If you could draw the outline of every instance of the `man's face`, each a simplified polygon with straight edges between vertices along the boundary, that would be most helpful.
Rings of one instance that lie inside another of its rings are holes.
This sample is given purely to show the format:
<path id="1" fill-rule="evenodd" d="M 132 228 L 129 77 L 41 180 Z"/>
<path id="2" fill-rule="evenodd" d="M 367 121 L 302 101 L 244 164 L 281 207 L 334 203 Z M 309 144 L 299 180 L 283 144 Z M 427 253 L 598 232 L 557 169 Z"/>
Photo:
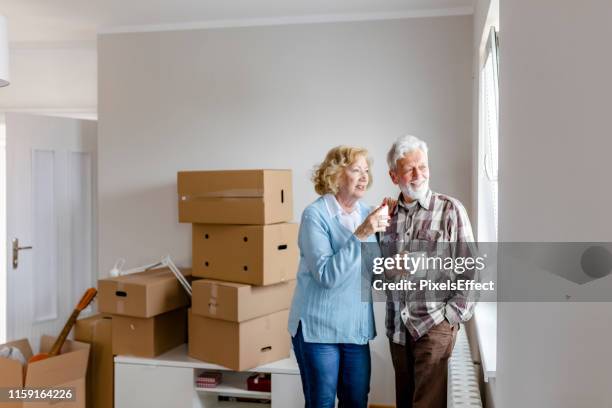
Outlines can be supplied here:
<path id="1" fill-rule="evenodd" d="M 409 202 L 418 199 L 424 198 L 429 188 L 429 171 L 427 154 L 420 149 L 416 149 L 409 152 L 396 162 L 396 169 L 388 171 L 394 184 L 398 185 L 403 195 L 404 201 Z"/>

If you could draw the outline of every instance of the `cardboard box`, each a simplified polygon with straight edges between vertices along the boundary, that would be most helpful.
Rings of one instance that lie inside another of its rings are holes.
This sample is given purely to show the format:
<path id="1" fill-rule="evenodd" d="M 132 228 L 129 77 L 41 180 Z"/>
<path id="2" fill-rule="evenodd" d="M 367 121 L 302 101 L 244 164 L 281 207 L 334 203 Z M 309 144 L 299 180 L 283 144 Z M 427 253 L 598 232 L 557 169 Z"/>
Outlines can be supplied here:
<path id="1" fill-rule="evenodd" d="M 24 367 L 17 361 L 0 358 L 0 387 L 9 387 L 13 389 L 30 388 L 72 388 L 74 392 L 74 401 L 32 402 L 0 403 L 0 407 L 4 408 L 41 407 L 68 408 L 86 408 L 86 375 L 90 346 L 84 343 L 66 340 L 60 355 L 27 365 L 27 375 L 24 380 Z M 27 338 L 1 345 L 0 348 L 7 346 L 16 346 L 28 361 L 32 355 L 32 350 Z M 49 336 L 41 336 L 40 352 L 48 352 L 57 338 Z"/>
<path id="2" fill-rule="evenodd" d="M 87 384 L 87 408 L 113 408 L 114 404 L 114 359 L 112 351 L 112 316 L 99 314 L 84 319 L 78 320 L 75 326 L 74 335 L 75 340 L 90 344 L 91 348 L 90 351 L 86 382 Z"/>
<path id="3" fill-rule="evenodd" d="M 112 316 L 112 350 L 114 355 L 128 355 L 149 358 L 153 358 L 186 342 L 187 327 L 186 308 L 182 308 L 149 318 L 141 318 L 116 315 Z"/>
<path id="4" fill-rule="evenodd" d="M 261 365 L 289 357 L 290 353 L 290 338 L 287 328 L 289 310 L 285 310 L 239 323 L 203 317 L 194 314 L 189 310 L 189 355 L 199 360 L 224 366 L 236 371 L 245 371 Z"/>
<path id="5" fill-rule="evenodd" d="M 227 225 L 193 224 L 192 233 L 193 237 L 192 241 L 193 275 L 200 277 L 256 285 L 267 285 L 295 279 L 297 272 L 299 257 L 297 243 L 299 224 L 286 223 L 268 225 Z"/>
<path id="6" fill-rule="evenodd" d="M 228 171 L 182 171 L 177 174 L 177 181 L 179 216 L 179 222 L 188 223 L 247 224 L 266 224 L 290 221 L 293 217 L 292 180 L 291 170 L 230 170 Z"/>
<path id="7" fill-rule="evenodd" d="M 189 305 L 188 296 L 176 278 L 168 268 L 162 268 L 113 278 L 102 279 L 98 281 L 98 294 L 97 298 L 99 311 L 103 313 L 146 318 L 151 317 Z M 182 273 L 188 277 L 191 273 L 191 269 L 181 269 Z"/>
<path id="8" fill-rule="evenodd" d="M 192 313 L 201 316 L 237 322 L 248 320 L 290 308 L 296 283 L 294 280 L 267 286 L 253 286 L 244 284 L 203 279 L 193 282 Z"/>

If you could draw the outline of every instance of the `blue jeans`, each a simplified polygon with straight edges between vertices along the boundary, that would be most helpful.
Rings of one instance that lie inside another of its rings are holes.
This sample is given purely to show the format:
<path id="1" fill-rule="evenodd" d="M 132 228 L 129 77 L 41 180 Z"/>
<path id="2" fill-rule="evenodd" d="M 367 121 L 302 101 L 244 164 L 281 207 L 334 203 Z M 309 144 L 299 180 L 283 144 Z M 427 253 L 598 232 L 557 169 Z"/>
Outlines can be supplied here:
<path id="1" fill-rule="evenodd" d="M 305 400 L 305 408 L 334 408 L 337 394 L 340 408 L 367 408 L 371 368 L 369 344 L 362 345 L 343 343 L 312 343 L 304 341 L 300 323 L 297 333 L 292 339 L 293 346 L 300 371 Z"/>

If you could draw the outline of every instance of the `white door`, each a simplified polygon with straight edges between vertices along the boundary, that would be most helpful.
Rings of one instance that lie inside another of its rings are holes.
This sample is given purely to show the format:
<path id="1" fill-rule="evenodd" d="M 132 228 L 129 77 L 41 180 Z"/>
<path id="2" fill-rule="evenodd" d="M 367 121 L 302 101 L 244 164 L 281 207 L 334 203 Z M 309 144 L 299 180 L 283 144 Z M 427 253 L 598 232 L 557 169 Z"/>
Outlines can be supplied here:
<path id="1" fill-rule="evenodd" d="M 93 121 L 13 113 L 7 113 L 6 117 L 7 195 L 7 340 L 29 338 L 33 347 L 37 350 L 41 334 L 58 335 L 77 302 L 88 287 L 95 286 L 96 278 L 95 240 L 96 232 L 95 216 L 96 144 L 97 122 Z"/>

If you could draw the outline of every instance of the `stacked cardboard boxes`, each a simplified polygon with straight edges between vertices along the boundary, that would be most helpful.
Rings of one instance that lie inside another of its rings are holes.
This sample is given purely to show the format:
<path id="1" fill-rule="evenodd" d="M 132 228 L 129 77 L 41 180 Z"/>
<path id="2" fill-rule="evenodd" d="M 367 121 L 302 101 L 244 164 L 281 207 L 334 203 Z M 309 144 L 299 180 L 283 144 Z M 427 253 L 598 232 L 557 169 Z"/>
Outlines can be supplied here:
<path id="1" fill-rule="evenodd" d="M 111 339 L 113 355 L 129 355 L 152 358 L 184 343 L 186 339 L 188 297 L 179 282 L 169 269 L 164 268 L 112 278 L 98 280 L 98 308 L 101 313 L 112 315 L 112 332 Z M 191 276 L 191 269 L 180 270 L 186 276 Z"/>
<path id="2" fill-rule="evenodd" d="M 186 342 L 186 334 L 188 297 L 171 271 L 167 269 L 156 269 L 140 273 L 99 280 L 97 297 L 99 314 L 76 321 L 74 339 L 88 344 L 91 350 L 87 367 L 86 404 L 88 408 L 112 408 L 114 404 L 114 355 L 131 355 L 152 358 Z M 191 269 L 183 269 L 182 274 L 191 277 Z"/>
<path id="3" fill-rule="evenodd" d="M 290 340 L 286 327 L 295 281 L 299 256 L 297 242 L 298 225 L 286 222 L 293 218 L 292 203 L 291 170 L 236 170 L 232 171 L 194 171 L 178 173 L 179 221 L 193 224 L 192 239 L 193 275 L 201 279 L 193 282 L 192 308 L 189 313 L 189 353 L 192 357 L 241 371 L 290 356 Z"/>

